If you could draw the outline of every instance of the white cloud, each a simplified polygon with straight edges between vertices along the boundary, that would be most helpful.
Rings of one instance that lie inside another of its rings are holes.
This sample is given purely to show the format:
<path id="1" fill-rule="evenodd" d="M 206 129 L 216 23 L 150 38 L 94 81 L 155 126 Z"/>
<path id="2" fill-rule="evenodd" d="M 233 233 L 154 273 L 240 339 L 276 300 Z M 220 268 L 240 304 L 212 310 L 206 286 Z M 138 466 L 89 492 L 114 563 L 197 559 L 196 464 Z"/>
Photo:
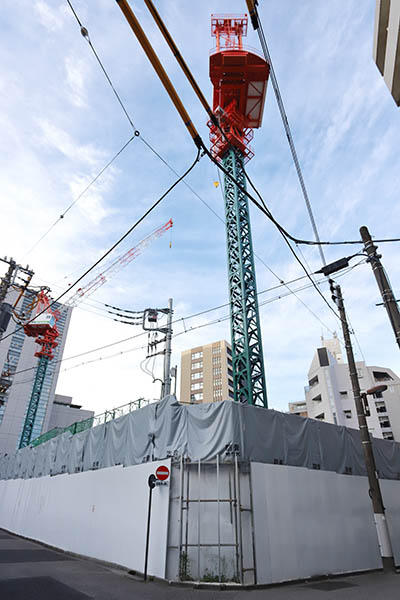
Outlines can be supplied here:
<path id="1" fill-rule="evenodd" d="M 52 32 L 59 31 L 63 25 L 63 21 L 65 13 L 64 6 L 57 9 L 52 8 L 43 0 L 37 0 L 34 5 L 34 9 L 38 17 L 40 23 L 47 29 Z"/>
<path id="2" fill-rule="evenodd" d="M 86 88 L 87 79 L 89 75 L 89 72 L 86 60 L 78 58 L 75 56 L 71 55 L 66 57 L 65 61 L 65 65 L 67 76 L 67 80 L 70 90 L 70 96 L 72 103 L 81 108 L 85 108 L 88 107 Z"/>

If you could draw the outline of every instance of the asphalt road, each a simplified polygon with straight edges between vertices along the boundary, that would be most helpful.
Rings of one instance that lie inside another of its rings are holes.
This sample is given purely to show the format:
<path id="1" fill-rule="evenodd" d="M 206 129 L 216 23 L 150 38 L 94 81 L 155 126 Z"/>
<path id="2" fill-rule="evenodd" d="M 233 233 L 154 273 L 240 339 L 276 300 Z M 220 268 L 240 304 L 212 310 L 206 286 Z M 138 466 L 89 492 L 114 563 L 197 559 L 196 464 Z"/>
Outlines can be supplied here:
<path id="1" fill-rule="evenodd" d="M 145 583 L 124 571 L 87 559 L 78 558 L 46 548 L 41 545 L 18 537 L 0 530 L 0 600 L 138 600 L 157 599 L 174 600 L 242 600 L 381 600 L 400 600 L 400 575 L 392 574 L 372 573 L 315 582 L 293 584 L 253 590 L 231 590 L 197 589 L 190 587 L 151 581 Z"/>

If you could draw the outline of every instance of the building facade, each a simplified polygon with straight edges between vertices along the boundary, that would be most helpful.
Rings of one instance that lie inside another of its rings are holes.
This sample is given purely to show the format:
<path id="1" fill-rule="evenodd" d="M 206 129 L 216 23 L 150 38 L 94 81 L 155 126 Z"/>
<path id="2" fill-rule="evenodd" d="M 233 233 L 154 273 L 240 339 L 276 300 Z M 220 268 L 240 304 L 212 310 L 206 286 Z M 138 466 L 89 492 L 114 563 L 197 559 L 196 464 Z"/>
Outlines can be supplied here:
<path id="1" fill-rule="evenodd" d="M 400 106 L 400 0 L 376 0 L 376 10 L 374 32 L 373 54 L 375 62 L 389 90 L 397 105 Z"/>
<path id="2" fill-rule="evenodd" d="M 64 428 L 68 427 L 74 423 L 94 417 L 94 411 L 84 410 L 81 405 L 72 404 L 72 397 L 58 394 L 56 394 L 52 404 L 48 427 L 49 431 L 55 428 Z"/>
<path id="3" fill-rule="evenodd" d="M 21 327 L 11 320 L 0 344 L 0 368 L 1 380 L 3 384 L 0 388 L 0 454 L 14 452 L 18 447 L 33 387 L 37 365 L 39 360 L 34 354 L 39 348 L 32 337 L 27 337 Z M 58 344 L 54 351 L 54 358 L 49 362 L 40 396 L 39 403 L 33 427 L 31 439 L 38 437 L 42 433 L 48 430 L 49 423 L 60 366 L 71 316 L 72 308 L 56 303 L 53 308 L 61 312 L 56 324 L 60 335 L 57 339 Z M 17 311 L 29 318 L 35 298 L 35 292 L 27 290 L 18 305 Z M 14 305 L 20 291 L 10 290 L 5 300 Z"/>
<path id="4" fill-rule="evenodd" d="M 290 402 L 288 405 L 289 411 L 287 411 L 291 414 L 293 414 L 307 418 L 308 416 L 307 406 L 306 401 L 298 401 L 296 402 Z"/>
<path id="5" fill-rule="evenodd" d="M 358 421 L 352 388 L 347 364 L 342 359 L 339 341 L 336 337 L 332 340 L 322 340 L 321 346 L 314 355 L 308 375 L 308 385 L 305 389 L 305 400 L 309 417 L 340 425 L 358 429 Z M 358 361 L 356 366 L 362 392 L 381 384 L 387 385 L 387 390 L 368 397 L 368 405 L 370 414 L 367 418 L 368 427 L 374 437 L 400 441 L 400 378 L 389 368 L 377 366 L 368 366 L 362 361 Z"/>
<path id="6" fill-rule="evenodd" d="M 234 399 L 231 346 L 224 340 L 200 346 L 181 352 L 181 370 L 180 401 L 184 403 L 206 403 L 230 399 Z"/>

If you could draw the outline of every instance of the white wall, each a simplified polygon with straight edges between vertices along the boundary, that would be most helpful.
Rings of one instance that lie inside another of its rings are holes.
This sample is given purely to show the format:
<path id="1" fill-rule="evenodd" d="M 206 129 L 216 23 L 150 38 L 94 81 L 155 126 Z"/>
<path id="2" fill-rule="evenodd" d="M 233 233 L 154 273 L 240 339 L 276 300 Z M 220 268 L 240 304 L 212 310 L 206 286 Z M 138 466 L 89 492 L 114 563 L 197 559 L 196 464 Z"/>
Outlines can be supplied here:
<path id="1" fill-rule="evenodd" d="M 270 583 L 305 578 L 320 575 L 382 568 L 379 549 L 368 490 L 367 478 L 362 477 L 341 475 L 331 472 L 295 467 L 251 463 L 256 553 L 257 583 Z M 400 482 L 389 482 L 397 485 L 397 507 L 399 507 Z"/>
<path id="2" fill-rule="evenodd" d="M 0 527 L 65 550 L 121 565 L 143 573 L 149 487 L 147 483 L 148 476 L 161 464 L 171 467 L 169 460 L 126 467 L 119 466 L 75 474 L 69 474 L 30 479 L 0 480 Z M 152 515 L 148 574 L 165 578 L 169 500 L 169 485 L 157 487 L 153 490 Z"/>
<path id="3" fill-rule="evenodd" d="M 381 491 L 382 493 L 386 516 L 388 522 L 389 530 L 391 538 L 395 564 L 399 567 L 400 565 L 400 481 L 392 480 L 380 480 Z"/>

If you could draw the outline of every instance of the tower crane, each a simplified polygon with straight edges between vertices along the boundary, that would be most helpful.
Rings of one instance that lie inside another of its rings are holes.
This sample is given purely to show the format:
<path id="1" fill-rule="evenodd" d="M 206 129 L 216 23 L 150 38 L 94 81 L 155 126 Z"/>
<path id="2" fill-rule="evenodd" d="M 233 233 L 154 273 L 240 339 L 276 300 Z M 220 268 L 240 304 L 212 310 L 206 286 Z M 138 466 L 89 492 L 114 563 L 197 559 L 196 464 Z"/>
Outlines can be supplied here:
<path id="1" fill-rule="evenodd" d="M 29 321 L 24 327 L 25 334 L 29 337 L 36 337 L 35 342 L 41 347 L 34 355 L 40 359 L 37 367 L 31 395 L 26 414 L 19 445 L 19 449 L 29 445 L 31 438 L 42 389 L 49 361 L 53 359 L 54 355 L 54 350 L 58 344 L 56 340 L 59 334 L 56 324 L 60 314 L 57 310 L 53 312 L 50 307 L 51 300 L 45 291 L 41 290 L 38 294 L 38 301 L 36 305 L 36 317 Z"/>
<path id="2" fill-rule="evenodd" d="M 267 407 L 267 402 L 260 322 L 257 300 L 256 279 L 253 254 L 244 164 L 253 157 L 254 153 L 249 144 L 253 136 L 253 129 L 261 126 L 266 89 L 270 68 L 265 59 L 243 46 L 243 37 L 247 36 L 248 15 L 211 15 L 211 35 L 216 38 L 216 48 L 210 57 L 210 77 L 214 89 L 212 110 L 151 0 L 144 0 L 157 25 L 195 92 L 210 118 L 209 122 L 212 160 L 220 163 L 225 174 L 224 187 L 227 239 L 234 391 L 234 399 L 239 402 Z M 198 151 L 210 156 L 194 124 L 127 0 L 117 0 L 118 5 L 152 65 L 181 118 Z"/>
<path id="3" fill-rule="evenodd" d="M 36 337 L 35 342 L 42 347 L 35 354 L 39 359 L 30 399 L 20 440 L 19 448 L 29 445 L 39 404 L 42 389 L 49 361 L 54 358 L 54 350 L 58 344 L 56 340 L 59 334 L 56 324 L 63 311 L 70 307 L 74 307 L 111 279 L 114 275 L 136 258 L 148 247 L 151 242 L 160 237 L 173 226 L 173 222 L 170 218 L 167 222 L 152 232 L 137 244 L 111 262 L 111 264 L 86 285 L 80 288 L 71 296 L 60 310 L 52 310 L 50 298 L 44 289 L 39 291 L 35 308 L 35 316 L 24 325 L 25 334 L 29 337 Z"/>
<path id="4" fill-rule="evenodd" d="M 261 126 L 269 70 L 269 66 L 264 59 L 243 47 L 243 38 L 247 33 L 248 15 L 211 15 L 211 35 L 216 38 L 216 49 L 210 56 L 210 78 L 213 85 L 213 111 L 218 123 L 211 119 L 208 123 L 210 130 L 211 152 L 215 159 L 221 161 L 226 171 L 246 190 L 246 180 L 244 165 L 255 155 L 249 144 L 253 137 L 253 129 Z M 267 401 L 260 321 L 257 298 L 256 279 L 247 195 L 225 174 L 224 187 L 230 304 L 233 374 L 235 400 L 243 403 L 267 406 Z"/>

